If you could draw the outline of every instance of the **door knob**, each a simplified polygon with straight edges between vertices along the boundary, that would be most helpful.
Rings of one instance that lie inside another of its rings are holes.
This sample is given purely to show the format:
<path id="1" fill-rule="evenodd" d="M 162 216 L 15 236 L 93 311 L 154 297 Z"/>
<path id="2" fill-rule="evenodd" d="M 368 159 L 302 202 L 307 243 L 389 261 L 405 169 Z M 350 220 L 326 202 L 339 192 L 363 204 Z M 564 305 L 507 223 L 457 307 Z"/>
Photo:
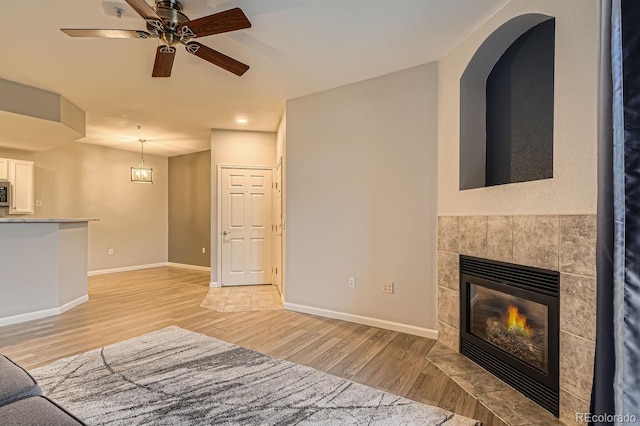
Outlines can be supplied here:
<path id="1" fill-rule="evenodd" d="M 225 236 L 231 233 L 228 231 L 223 231 L 223 235 L 225 235 Z"/>

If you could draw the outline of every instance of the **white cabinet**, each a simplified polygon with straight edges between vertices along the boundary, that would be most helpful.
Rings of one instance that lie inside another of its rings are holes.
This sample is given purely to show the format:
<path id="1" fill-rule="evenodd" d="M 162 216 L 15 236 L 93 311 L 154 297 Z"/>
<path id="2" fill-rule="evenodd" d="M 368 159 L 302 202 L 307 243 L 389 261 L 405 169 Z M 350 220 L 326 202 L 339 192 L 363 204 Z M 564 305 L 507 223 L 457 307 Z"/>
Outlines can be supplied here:
<path id="1" fill-rule="evenodd" d="M 8 180 L 11 186 L 10 205 L 8 209 L 8 213 L 13 214 L 34 214 L 34 161 L 0 158 L 0 180 Z"/>
<path id="2" fill-rule="evenodd" d="M 34 214 L 34 163 L 31 161 L 9 159 L 8 162 L 8 179 L 11 184 L 11 205 L 9 209 L 10 214 Z"/>
<path id="3" fill-rule="evenodd" d="M 9 165 L 9 159 L 1 158 L 0 159 L 0 180 L 8 180 Z"/>

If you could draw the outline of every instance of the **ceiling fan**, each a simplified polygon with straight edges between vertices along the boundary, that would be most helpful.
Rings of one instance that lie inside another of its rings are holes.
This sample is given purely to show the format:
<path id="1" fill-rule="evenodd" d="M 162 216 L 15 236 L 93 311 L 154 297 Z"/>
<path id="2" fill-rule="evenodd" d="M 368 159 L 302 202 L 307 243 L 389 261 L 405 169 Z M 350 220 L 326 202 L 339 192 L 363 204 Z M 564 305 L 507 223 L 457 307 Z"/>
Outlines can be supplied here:
<path id="1" fill-rule="evenodd" d="M 175 57 L 177 43 L 183 44 L 188 52 L 228 71 L 239 76 L 243 75 L 249 68 L 249 66 L 191 39 L 243 29 L 251 27 L 251 23 L 240 8 L 233 9 L 192 20 L 182 13 L 182 3 L 177 0 L 156 0 L 155 7 L 151 7 L 145 0 L 125 0 L 146 22 L 147 31 L 137 30 L 97 29 L 61 29 L 61 31 L 72 37 L 136 38 L 140 39 L 157 38 L 164 42 L 157 49 L 152 77 L 170 77 Z"/>

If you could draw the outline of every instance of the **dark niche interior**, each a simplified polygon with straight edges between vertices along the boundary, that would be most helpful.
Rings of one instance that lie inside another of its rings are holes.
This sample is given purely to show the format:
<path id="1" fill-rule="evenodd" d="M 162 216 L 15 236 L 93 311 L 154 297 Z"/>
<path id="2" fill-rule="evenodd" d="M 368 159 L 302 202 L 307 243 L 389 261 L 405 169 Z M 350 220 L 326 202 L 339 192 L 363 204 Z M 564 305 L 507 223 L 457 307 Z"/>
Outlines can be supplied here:
<path id="1" fill-rule="evenodd" d="M 554 57 L 555 19 L 550 19 L 534 27 L 518 38 L 507 50 L 495 65 L 487 80 L 486 91 L 486 186 L 553 178 L 553 128 L 554 92 Z"/>
<path id="2" fill-rule="evenodd" d="M 499 27 L 481 44 L 469 62 L 460 80 L 460 150 L 459 187 L 461 190 L 553 178 L 554 78 L 555 36 L 555 19 L 547 15 L 532 13 L 518 16 Z"/>

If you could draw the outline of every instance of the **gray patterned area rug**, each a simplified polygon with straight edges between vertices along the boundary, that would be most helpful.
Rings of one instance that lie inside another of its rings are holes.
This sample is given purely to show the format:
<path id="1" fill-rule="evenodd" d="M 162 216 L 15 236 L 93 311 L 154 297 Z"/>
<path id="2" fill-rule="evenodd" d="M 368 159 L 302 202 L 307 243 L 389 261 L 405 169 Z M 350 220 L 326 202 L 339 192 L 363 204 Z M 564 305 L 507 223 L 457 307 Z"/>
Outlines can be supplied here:
<path id="1" fill-rule="evenodd" d="M 272 425 L 295 424 L 335 425 L 434 425 L 459 426 L 476 425 L 477 421 L 456 415 L 442 409 L 425 405 L 287 361 L 278 359 L 177 327 L 169 327 L 161 330 L 55 362 L 31 371 L 43 389 L 45 394 L 91 425 L 210 425 L 227 424 Z"/>

